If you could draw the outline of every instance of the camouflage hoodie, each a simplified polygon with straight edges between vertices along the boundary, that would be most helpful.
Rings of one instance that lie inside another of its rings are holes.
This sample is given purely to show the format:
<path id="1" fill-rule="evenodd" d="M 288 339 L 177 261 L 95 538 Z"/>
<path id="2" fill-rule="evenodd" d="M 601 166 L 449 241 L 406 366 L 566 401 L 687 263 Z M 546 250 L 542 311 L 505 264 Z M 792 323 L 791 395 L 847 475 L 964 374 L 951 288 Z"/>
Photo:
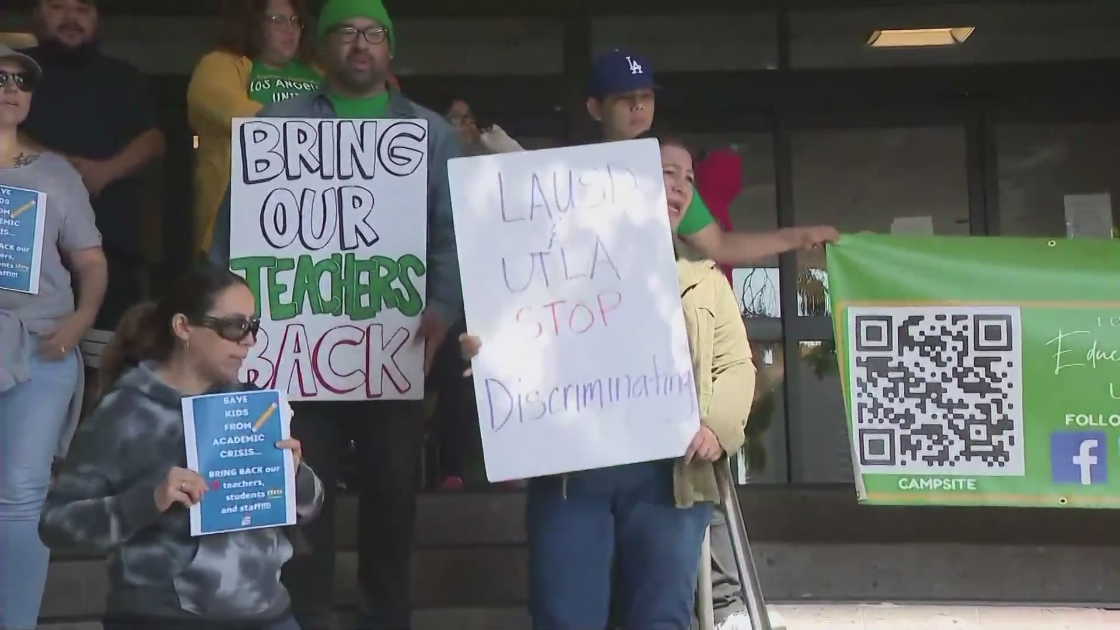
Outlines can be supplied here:
<path id="1" fill-rule="evenodd" d="M 161 515 L 155 506 L 154 492 L 172 466 L 186 467 L 181 394 L 160 380 L 147 363 L 128 371 L 79 430 L 63 468 L 46 501 L 39 527 L 43 542 L 51 549 L 107 553 L 110 585 L 106 617 L 149 618 L 217 623 L 252 623 L 280 618 L 287 613 L 291 599 L 279 580 L 281 567 L 293 554 L 285 529 L 275 528 L 191 538 L 188 510 L 177 504 Z M 297 513 L 301 521 L 315 517 L 322 505 L 323 486 L 310 468 L 301 464 L 296 477 Z"/>

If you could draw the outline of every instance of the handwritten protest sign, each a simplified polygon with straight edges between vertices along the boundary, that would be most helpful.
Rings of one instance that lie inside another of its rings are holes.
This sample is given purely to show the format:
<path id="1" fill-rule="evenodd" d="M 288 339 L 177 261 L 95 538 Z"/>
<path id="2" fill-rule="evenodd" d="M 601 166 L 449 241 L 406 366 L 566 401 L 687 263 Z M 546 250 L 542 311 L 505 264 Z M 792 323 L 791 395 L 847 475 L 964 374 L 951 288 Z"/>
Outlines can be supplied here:
<path id="1" fill-rule="evenodd" d="M 276 449 L 276 443 L 290 436 L 286 396 L 279 391 L 255 391 L 190 397 L 182 400 L 188 468 L 196 471 L 208 482 L 208 491 L 200 502 L 190 508 L 191 534 L 195 536 L 296 524 L 295 471 L 291 451 Z"/>
<path id="2" fill-rule="evenodd" d="M 423 394 L 423 344 L 413 343 L 425 297 L 427 205 L 427 126 L 424 120 L 318 120 L 257 118 L 233 121 L 231 200 L 231 269 L 248 279 L 263 323 L 256 346 L 245 362 L 242 378 L 259 386 L 284 390 L 295 400 L 420 399 Z"/>
<path id="3" fill-rule="evenodd" d="M 0 290 L 8 290 L 37 295 L 39 287 L 41 258 L 46 216 L 46 195 L 38 191 L 12 187 L 0 186 Z"/>
<path id="4" fill-rule="evenodd" d="M 487 474 L 492 481 L 524 478 L 681 456 L 699 426 L 695 387 L 679 292 L 657 141 L 635 141 L 452 160 L 449 169 L 468 330 L 482 338 L 484 348 L 473 364 Z"/>

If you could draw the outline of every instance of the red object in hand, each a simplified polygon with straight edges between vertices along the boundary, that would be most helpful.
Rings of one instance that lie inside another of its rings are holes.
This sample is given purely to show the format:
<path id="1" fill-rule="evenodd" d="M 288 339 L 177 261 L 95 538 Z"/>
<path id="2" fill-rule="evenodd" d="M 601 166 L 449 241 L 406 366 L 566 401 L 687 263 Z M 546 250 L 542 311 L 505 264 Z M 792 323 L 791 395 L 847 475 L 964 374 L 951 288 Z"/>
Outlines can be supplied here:
<path id="1" fill-rule="evenodd" d="M 725 149 L 711 151 L 695 168 L 696 186 L 698 192 L 715 220 L 722 230 L 728 231 L 732 229 L 729 210 L 731 204 L 744 188 L 743 173 L 743 161 L 741 156 L 733 151 Z M 732 279 L 732 269 L 724 265 L 719 265 L 730 283 Z"/>

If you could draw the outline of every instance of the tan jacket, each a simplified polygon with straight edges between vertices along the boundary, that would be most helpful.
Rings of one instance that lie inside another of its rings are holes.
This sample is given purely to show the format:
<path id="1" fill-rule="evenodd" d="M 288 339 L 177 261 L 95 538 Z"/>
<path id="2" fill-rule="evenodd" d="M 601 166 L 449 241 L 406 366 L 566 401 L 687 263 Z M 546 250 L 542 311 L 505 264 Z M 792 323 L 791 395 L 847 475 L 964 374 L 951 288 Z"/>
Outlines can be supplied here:
<path id="1" fill-rule="evenodd" d="M 678 274 L 685 321 L 695 375 L 702 425 L 711 429 L 726 453 L 734 453 L 745 443 L 744 431 L 755 393 L 755 370 L 743 320 L 735 297 L 725 277 L 713 261 L 701 259 L 683 244 L 678 244 Z M 687 467 L 681 459 L 674 466 L 674 495 L 678 507 L 687 507 L 699 502 L 719 502 L 714 464 L 695 459 Z"/>

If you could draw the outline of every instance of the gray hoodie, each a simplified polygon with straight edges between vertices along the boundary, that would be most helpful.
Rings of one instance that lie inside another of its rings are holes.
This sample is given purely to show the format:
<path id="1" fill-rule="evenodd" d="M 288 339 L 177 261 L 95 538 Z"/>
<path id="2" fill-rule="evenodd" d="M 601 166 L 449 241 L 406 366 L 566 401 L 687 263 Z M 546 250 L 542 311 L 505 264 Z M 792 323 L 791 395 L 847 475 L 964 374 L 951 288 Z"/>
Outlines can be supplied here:
<path id="1" fill-rule="evenodd" d="M 191 538 L 188 510 L 177 504 L 162 515 L 155 506 L 154 492 L 172 466 L 186 467 L 181 400 L 183 395 L 159 379 L 147 363 L 130 370 L 79 429 L 61 473 L 47 498 L 39 528 L 43 543 L 53 550 L 76 550 L 108 553 L 110 588 L 105 617 L 148 618 L 216 623 L 251 623 L 282 618 L 290 607 L 289 595 L 279 580 L 281 567 L 292 555 L 292 546 L 283 527 Z M 322 506 L 323 486 L 309 466 L 301 464 L 296 477 L 297 514 L 301 522 L 314 517 Z"/>

